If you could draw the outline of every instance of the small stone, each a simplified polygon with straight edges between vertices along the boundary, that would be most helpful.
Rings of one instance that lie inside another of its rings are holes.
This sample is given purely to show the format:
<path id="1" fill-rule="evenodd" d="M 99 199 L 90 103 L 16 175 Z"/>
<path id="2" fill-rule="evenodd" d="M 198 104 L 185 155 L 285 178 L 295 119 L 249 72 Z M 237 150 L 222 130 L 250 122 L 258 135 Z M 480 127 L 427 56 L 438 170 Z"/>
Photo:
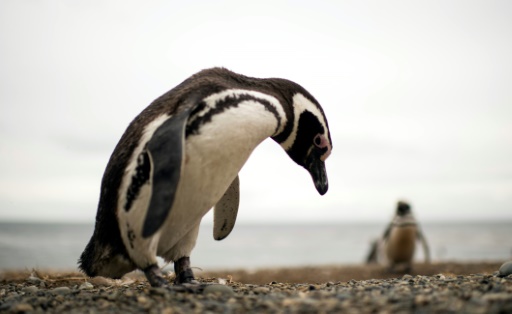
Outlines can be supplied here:
<path id="1" fill-rule="evenodd" d="M 33 283 L 38 283 L 42 281 L 41 279 L 37 277 L 32 274 L 27 278 L 27 280 L 28 282 Z"/>
<path id="2" fill-rule="evenodd" d="M 424 305 L 429 303 L 430 301 L 430 296 L 426 295 L 418 294 L 420 295 L 416 295 L 414 299 L 414 303 L 417 305 Z"/>
<path id="3" fill-rule="evenodd" d="M 78 289 L 81 290 L 90 290 L 94 288 L 94 287 L 91 283 L 87 282 L 84 282 L 84 283 L 80 285 Z"/>
<path id="4" fill-rule="evenodd" d="M 164 288 L 156 287 L 151 287 L 149 291 L 150 291 L 151 294 L 158 295 L 164 295 L 169 292 L 168 291 L 168 290 Z"/>
<path id="5" fill-rule="evenodd" d="M 483 296 L 482 299 L 492 302 L 500 301 L 504 302 L 508 300 L 510 300 L 510 296 L 508 293 L 504 293 L 490 293 Z"/>
<path id="6" fill-rule="evenodd" d="M 233 289 L 231 287 L 223 285 L 219 285 L 215 284 L 213 285 L 209 285 L 205 288 L 203 292 L 204 294 L 208 294 L 210 293 L 224 295 L 229 296 L 234 295 Z"/>
<path id="7" fill-rule="evenodd" d="M 165 308 L 159 313 L 164 314 L 172 314 L 177 313 L 172 309 L 174 308 L 168 307 Z"/>
<path id="8" fill-rule="evenodd" d="M 351 295 L 348 293 L 338 293 L 337 295 L 336 293 L 336 298 L 340 300 L 343 300 L 350 299 Z"/>
<path id="9" fill-rule="evenodd" d="M 108 300 L 111 301 L 116 301 L 118 297 L 119 293 L 116 291 L 114 291 L 110 293 L 107 297 Z"/>
<path id="10" fill-rule="evenodd" d="M 0 304 L 0 311 L 10 310 L 9 309 L 11 308 L 12 304 L 10 303 L 2 303 L 4 304 Z"/>
<path id="11" fill-rule="evenodd" d="M 63 295 L 56 295 L 54 298 L 55 301 L 62 302 L 66 299 L 65 298 Z"/>
<path id="12" fill-rule="evenodd" d="M 17 313 L 22 313 L 32 311 L 34 310 L 32 306 L 30 304 L 24 303 L 20 303 L 15 305 L 11 308 L 11 309 L 12 312 Z"/>
<path id="13" fill-rule="evenodd" d="M 282 302 L 282 306 L 287 307 L 295 306 L 299 301 L 295 298 L 284 298 Z"/>
<path id="14" fill-rule="evenodd" d="M 35 286 L 30 286 L 23 288 L 22 292 L 23 291 L 25 293 L 36 293 L 39 289 Z"/>
<path id="15" fill-rule="evenodd" d="M 139 296 L 138 298 L 137 296 L 137 302 L 141 304 L 145 304 L 148 303 L 149 300 L 147 300 L 149 299 L 143 296 Z"/>
<path id="16" fill-rule="evenodd" d="M 318 306 L 321 309 L 326 312 L 333 312 L 336 307 L 337 307 L 339 303 L 337 300 L 328 298 L 326 299 L 321 301 Z"/>
<path id="17" fill-rule="evenodd" d="M 505 277 L 512 274 L 512 261 L 508 261 L 501 265 L 501 266 L 499 269 L 499 275 L 497 276 L 504 277 Z"/>
<path id="18" fill-rule="evenodd" d="M 97 305 L 100 310 L 104 310 L 108 308 L 109 306 L 110 308 L 111 303 L 108 301 L 103 299 L 98 301 Z"/>
<path id="19" fill-rule="evenodd" d="M 108 286 L 112 285 L 113 281 L 113 280 L 104 277 L 98 276 L 91 278 L 88 280 L 93 284 L 97 286 Z"/>
<path id="20" fill-rule="evenodd" d="M 254 288 L 253 292 L 257 294 L 265 294 L 270 292 L 270 289 L 267 287 L 256 287 L 258 288 Z"/>
<path id="21" fill-rule="evenodd" d="M 68 287 L 58 287 L 51 290 L 50 291 L 51 293 L 65 295 L 65 294 L 69 294 L 71 291 L 72 290 Z"/>
<path id="22" fill-rule="evenodd" d="M 5 289 L 1 289 L 0 292 L 0 297 L 4 296 L 6 294 L 6 290 Z"/>

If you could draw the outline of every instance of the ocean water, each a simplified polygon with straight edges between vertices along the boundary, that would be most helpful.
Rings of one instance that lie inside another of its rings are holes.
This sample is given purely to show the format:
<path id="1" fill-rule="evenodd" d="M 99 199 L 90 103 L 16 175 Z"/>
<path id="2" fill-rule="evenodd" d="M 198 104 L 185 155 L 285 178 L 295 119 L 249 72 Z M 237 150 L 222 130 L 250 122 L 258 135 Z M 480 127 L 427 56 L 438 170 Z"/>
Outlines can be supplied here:
<path id="1" fill-rule="evenodd" d="M 193 266 L 206 270 L 229 268 L 243 268 L 250 269 L 280 266 L 298 266 L 335 264 L 358 264 L 364 261 L 369 250 L 371 241 L 381 235 L 385 228 L 383 224 L 275 225 L 250 225 L 238 224 L 226 239 L 217 242 L 213 238 L 212 225 L 202 225 L 196 247 L 192 253 L 191 261 Z M 76 269 L 77 260 L 93 232 L 93 224 L 52 224 L 18 223 L 0 223 L 0 270 L 43 268 Z M 512 221 L 499 223 L 437 223 L 423 224 L 422 229 L 430 247 L 432 261 L 504 261 L 512 259 Z M 423 258 L 422 249 L 419 245 L 415 259 L 420 262 Z"/>

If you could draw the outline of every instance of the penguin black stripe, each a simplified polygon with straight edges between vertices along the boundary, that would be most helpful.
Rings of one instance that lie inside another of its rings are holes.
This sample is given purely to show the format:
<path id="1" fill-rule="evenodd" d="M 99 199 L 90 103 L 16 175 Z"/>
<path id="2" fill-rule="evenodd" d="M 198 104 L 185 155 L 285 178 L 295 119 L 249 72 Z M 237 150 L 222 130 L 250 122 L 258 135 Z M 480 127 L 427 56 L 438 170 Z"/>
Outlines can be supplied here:
<path id="1" fill-rule="evenodd" d="M 132 180 L 127 192 L 126 201 L 124 208 L 124 210 L 128 212 L 131 208 L 133 202 L 138 195 L 141 187 L 149 181 L 150 173 L 150 163 L 148 155 L 146 151 L 144 150 L 137 159 L 137 167 L 133 176 L 131 180 Z"/>
<path id="2" fill-rule="evenodd" d="M 205 100 L 201 101 L 192 112 L 186 128 L 186 136 L 199 134 L 201 127 L 210 122 L 213 116 L 220 114 L 229 109 L 237 107 L 243 102 L 248 101 L 254 101 L 260 104 L 268 111 L 273 114 L 277 122 L 276 134 L 281 127 L 281 118 L 275 106 L 271 104 L 268 100 L 262 99 L 250 94 L 241 93 L 239 94 L 231 94 L 215 103 L 214 107 L 209 107 L 205 102 Z"/>

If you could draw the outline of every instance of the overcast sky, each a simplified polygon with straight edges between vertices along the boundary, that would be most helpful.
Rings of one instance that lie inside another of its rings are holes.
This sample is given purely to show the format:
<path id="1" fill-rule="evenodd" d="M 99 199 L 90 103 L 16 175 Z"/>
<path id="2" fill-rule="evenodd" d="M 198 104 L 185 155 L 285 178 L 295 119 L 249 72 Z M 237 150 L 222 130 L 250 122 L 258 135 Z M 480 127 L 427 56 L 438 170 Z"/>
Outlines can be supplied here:
<path id="1" fill-rule="evenodd" d="M 130 121 L 153 100 L 195 72 L 208 67 L 222 66 L 249 76 L 286 78 L 301 84 L 322 104 L 330 125 L 334 149 L 326 164 L 330 186 L 326 196 L 318 195 L 309 174 L 291 161 L 277 144 L 269 139 L 258 147 L 241 172 L 241 205 L 238 222 L 325 222 L 388 221 L 399 198 L 409 200 L 421 221 L 456 220 L 512 220 L 512 1 L 251 1 L 43 1 L 2 0 L 0 6 L 0 221 L 21 220 L 53 221 L 94 221 L 101 179 L 111 152 Z"/>

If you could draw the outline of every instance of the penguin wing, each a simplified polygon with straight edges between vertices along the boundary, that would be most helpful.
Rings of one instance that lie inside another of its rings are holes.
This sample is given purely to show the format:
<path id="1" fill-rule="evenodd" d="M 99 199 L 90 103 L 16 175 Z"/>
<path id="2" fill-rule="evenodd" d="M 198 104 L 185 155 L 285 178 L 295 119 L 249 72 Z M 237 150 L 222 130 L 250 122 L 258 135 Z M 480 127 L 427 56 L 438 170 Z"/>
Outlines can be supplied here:
<path id="1" fill-rule="evenodd" d="M 221 240 L 225 238 L 229 235 L 233 228 L 235 224 L 239 205 L 240 196 L 239 187 L 239 177 L 237 176 L 233 181 L 217 204 L 215 205 L 214 210 L 214 226 L 213 235 L 215 240 Z"/>
<path id="2" fill-rule="evenodd" d="M 384 233 L 382 238 L 383 240 L 387 240 L 390 234 L 391 230 L 393 226 L 393 223 L 390 223 L 387 227 Z"/>
<path id="3" fill-rule="evenodd" d="M 417 234 L 418 238 L 422 243 L 425 258 L 425 262 L 427 263 L 430 263 L 430 250 L 427 241 L 419 227 L 418 225 Z"/>
<path id="4" fill-rule="evenodd" d="M 151 196 L 143 227 L 142 236 L 146 238 L 152 235 L 161 227 L 168 215 L 172 207 L 177 189 L 180 180 L 184 158 L 185 129 L 189 115 L 194 106 L 187 106 L 186 109 L 170 117 L 161 125 L 156 130 L 147 145 L 147 151 L 151 165 Z"/>

